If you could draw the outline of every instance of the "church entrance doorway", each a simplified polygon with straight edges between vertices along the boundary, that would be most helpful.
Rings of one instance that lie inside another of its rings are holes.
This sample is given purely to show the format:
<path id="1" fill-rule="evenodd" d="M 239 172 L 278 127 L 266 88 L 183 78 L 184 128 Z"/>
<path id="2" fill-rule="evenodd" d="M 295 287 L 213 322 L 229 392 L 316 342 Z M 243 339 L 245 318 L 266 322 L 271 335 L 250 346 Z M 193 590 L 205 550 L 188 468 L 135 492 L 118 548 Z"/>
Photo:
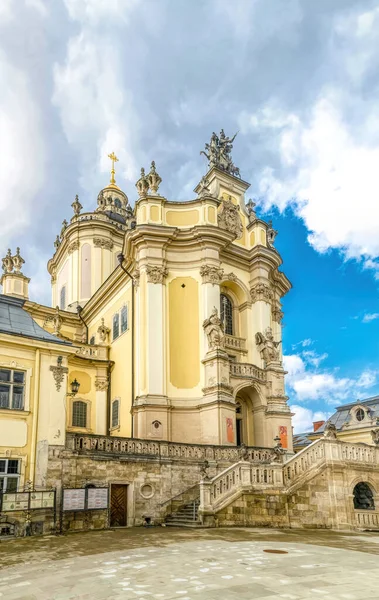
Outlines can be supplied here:
<path id="1" fill-rule="evenodd" d="M 243 445 L 250 446 L 254 446 L 260 443 L 259 435 L 257 439 L 257 417 L 255 409 L 259 403 L 259 397 L 257 392 L 253 386 L 247 386 L 238 391 L 235 402 L 236 434 L 236 445 L 239 446 Z"/>
<path id="2" fill-rule="evenodd" d="M 123 527 L 127 526 L 127 491 L 128 485 L 122 484 L 111 484 L 111 491 L 110 514 L 110 527 Z"/>

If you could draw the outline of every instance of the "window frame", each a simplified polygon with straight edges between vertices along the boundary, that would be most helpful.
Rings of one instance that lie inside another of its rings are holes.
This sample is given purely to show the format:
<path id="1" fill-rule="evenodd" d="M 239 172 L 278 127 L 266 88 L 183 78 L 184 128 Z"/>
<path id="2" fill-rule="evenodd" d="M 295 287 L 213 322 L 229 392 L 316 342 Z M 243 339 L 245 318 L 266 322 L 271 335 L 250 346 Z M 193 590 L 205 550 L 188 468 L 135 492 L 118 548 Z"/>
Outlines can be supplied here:
<path id="1" fill-rule="evenodd" d="M 18 368 L 18 365 L 9 365 L 0 364 L 0 371 L 6 371 L 10 373 L 10 378 L 8 381 L 0 379 L 0 386 L 5 386 L 9 388 L 9 393 L 8 397 L 9 401 L 9 406 L 0 406 L 0 410 L 8 410 L 21 412 L 25 412 L 26 408 L 26 400 L 28 388 L 27 389 L 28 377 L 28 371 L 24 368 Z M 14 406 L 14 388 L 22 388 L 22 396 L 21 407 Z M 14 381 L 14 373 L 23 373 L 23 381 L 22 383 Z"/>
<path id="2" fill-rule="evenodd" d="M 120 398 L 114 398 L 111 404 L 111 429 L 116 429 L 120 427 Z M 114 406 L 116 406 L 117 404 L 117 422 L 114 422 Z"/>
<path id="3" fill-rule="evenodd" d="M 3 483 L 1 490 L 2 493 L 13 493 L 19 491 L 21 475 L 21 466 L 22 468 L 21 460 L 17 458 L 0 457 L 0 465 L 3 461 L 5 464 L 5 470 L 0 472 L 0 479 Z M 17 462 L 17 472 L 13 473 L 8 471 L 9 466 L 9 462 Z M 7 490 L 8 479 L 16 480 L 16 489 Z"/>
<path id="4" fill-rule="evenodd" d="M 88 402 L 82 399 L 76 399 L 72 401 L 71 421 L 71 425 L 73 428 L 82 429 L 88 429 L 89 412 L 88 407 Z M 75 404 L 79 404 L 79 403 L 85 406 L 85 425 L 82 425 L 74 424 L 74 412 Z"/>
<path id="5" fill-rule="evenodd" d="M 220 296 L 220 317 L 224 327 L 224 334 L 227 335 L 235 336 L 234 315 L 234 305 L 233 301 L 229 295 L 221 291 Z M 224 297 L 230 304 L 230 327 L 231 331 L 228 331 L 228 326 L 227 319 L 229 319 L 228 315 L 225 316 L 225 311 L 226 307 L 223 301 Z"/>
<path id="6" fill-rule="evenodd" d="M 360 423 L 361 423 L 365 420 L 366 416 L 366 412 L 362 407 L 358 407 L 355 412 L 355 419 Z M 358 417 L 358 413 L 359 414 L 361 418 Z"/>
<path id="7" fill-rule="evenodd" d="M 125 303 L 112 315 L 112 341 L 116 340 L 129 330 L 129 303 Z M 117 335 L 115 335 L 115 325 L 117 319 Z"/>

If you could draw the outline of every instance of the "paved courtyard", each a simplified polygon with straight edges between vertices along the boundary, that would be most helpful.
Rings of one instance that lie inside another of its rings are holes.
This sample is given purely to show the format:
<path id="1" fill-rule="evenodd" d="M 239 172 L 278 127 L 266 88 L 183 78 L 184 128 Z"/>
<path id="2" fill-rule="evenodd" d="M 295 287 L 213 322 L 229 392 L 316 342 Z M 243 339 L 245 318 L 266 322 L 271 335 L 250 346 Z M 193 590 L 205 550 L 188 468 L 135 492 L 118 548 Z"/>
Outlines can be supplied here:
<path id="1" fill-rule="evenodd" d="M 338 600 L 379 599 L 379 535 L 372 533 L 340 533 L 325 531 L 294 531 L 251 529 L 192 530 L 161 528 L 136 529 L 81 533 L 64 536 L 0 541 L 0 598 L 7 600 L 89 600 L 112 599 L 167 600 L 239 599 L 292 600 L 308 599 Z"/>

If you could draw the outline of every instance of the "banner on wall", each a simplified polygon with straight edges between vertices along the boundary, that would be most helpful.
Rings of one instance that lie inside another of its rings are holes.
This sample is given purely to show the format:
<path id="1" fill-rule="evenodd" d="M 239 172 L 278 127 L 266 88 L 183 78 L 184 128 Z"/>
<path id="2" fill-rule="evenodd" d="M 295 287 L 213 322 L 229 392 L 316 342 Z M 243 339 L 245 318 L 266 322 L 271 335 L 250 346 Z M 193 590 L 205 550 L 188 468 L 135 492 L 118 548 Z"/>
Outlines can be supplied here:
<path id="1" fill-rule="evenodd" d="M 279 429 L 279 434 L 280 440 L 282 447 L 286 449 L 288 448 L 288 444 L 287 427 L 285 426 L 280 426 Z"/>
<path id="2" fill-rule="evenodd" d="M 229 417 L 226 418 L 227 437 L 227 441 L 230 443 L 234 443 L 234 434 L 233 423 L 233 419 Z"/>

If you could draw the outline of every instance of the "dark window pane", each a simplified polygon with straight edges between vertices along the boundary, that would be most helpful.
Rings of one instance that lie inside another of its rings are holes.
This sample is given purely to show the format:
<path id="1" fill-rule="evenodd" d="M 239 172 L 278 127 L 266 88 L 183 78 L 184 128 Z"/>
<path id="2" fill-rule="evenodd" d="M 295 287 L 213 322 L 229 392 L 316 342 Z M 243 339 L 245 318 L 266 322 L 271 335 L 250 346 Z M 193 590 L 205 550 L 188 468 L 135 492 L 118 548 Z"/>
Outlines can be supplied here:
<path id="1" fill-rule="evenodd" d="M 13 376 L 13 381 L 16 383 L 20 383 L 20 384 L 24 383 L 24 379 L 25 373 L 23 372 L 18 371 L 14 371 Z"/>
<path id="2" fill-rule="evenodd" d="M 1 493 L 4 489 L 4 481 L 5 481 L 3 477 L 0 477 L 0 491 Z"/>
<path id="3" fill-rule="evenodd" d="M 19 471 L 18 472 L 19 461 L 17 460 L 8 460 L 8 464 L 7 473 L 17 474 Z"/>
<path id="4" fill-rule="evenodd" d="M 5 473 L 6 461 L 4 460 L 0 460 L 0 473 Z"/>
<path id="5" fill-rule="evenodd" d="M 233 307 L 232 302 L 229 297 L 224 294 L 221 294 L 220 299 L 220 312 L 221 320 L 224 326 L 224 333 L 228 335 L 233 335 Z"/>
<path id="6" fill-rule="evenodd" d="M 87 415 L 87 403 L 80 401 L 73 402 L 73 406 L 72 425 L 75 427 L 86 427 Z"/>
<path id="7" fill-rule="evenodd" d="M 9 370 L 4 369 L 0 369 L 0 381 L 7 382 L 9 382 L 11 379 L 11 371 Z"/>
<path id="8" fill-rule="evenodd" d="M 14 386 L 13 389 L 13 394 L 12 407 L 13 409 L 22 410 L 23 408 L 23 388 Z"/>
<path id="9" fill-rule="evenodd" d="M 9 493 L 15 492 L 17 491 L 18 483 L 18 478 L 10 477 L 7 478 L 6 487 L 6 492 Z"/>
<path id="10" fill-rule="evenodd" d="M 60 295 L 60 308 L 63 310 L 65 310 L 66 306 L 66 286 L 64 286 L 61 288 Z"/>
<path id="11" fill-rule="evenodd" d="M 10 406 L 10 386 L 4 385 L 0 385 L 0 408 L 9 408 Z"/>
<path id="12" fill-rule="evenodd" d="M 113 316 L 113 339 L 116 339 L 118 336 L 119 338 L 119 315 L 118 313 Z"/>
<path id="13" fill-rule="evenodd" d="M 121 310 L 121 332 L 123 332 L 127 330 L 128 326 L 128 313 L 127 308 L 125 305 Z"/>
<path id="14" fill-rule="evenodd" d="M 120 401 L 116 400 L 112 403 L 112 427 L 116 427 L 119 423 L 119 402 Z"/>

